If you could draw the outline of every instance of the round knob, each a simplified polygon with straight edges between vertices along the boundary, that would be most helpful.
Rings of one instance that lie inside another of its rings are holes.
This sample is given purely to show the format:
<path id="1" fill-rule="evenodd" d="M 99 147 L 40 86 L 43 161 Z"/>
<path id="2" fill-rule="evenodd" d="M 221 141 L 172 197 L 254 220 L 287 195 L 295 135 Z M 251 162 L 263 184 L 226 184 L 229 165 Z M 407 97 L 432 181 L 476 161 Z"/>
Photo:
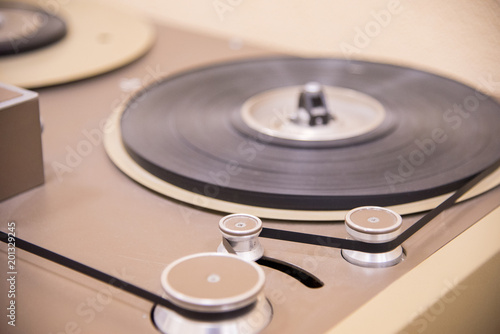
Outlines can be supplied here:
<path id="1" fill-rule="evenodd" d="M 258 217 L 247 214 L 232 214 L 222 218 L 219 222 L 219 228 L 222 234 L 237 255 L 249 261 L 254 261 L 262 257 L 264 251 L 259 241 L 258 237 L 262 229 L 262 222 Z M 217 251 L 223 253 L 227 253 L 228 251 L 222 242 L 219 246 Z"/>
<path id="2" fill-rule="evenodd" d="M 232 311 L 250 305 L 256 301 L 263 288 L 265 278 L 263 270 L 256 264 L 242 259 L 235 255 L 216 253 L 201 253 L 184 257 L 175 261 L 165 268 L 161 276 L 161 283 L 166 294 L 173 304 L 191 311 L 217 313 Z"/>
<path id="3" fill-rule="evenodd" d="M 345 220 L 346 230 L 351 237 L 357 240 L 370 243 L 381 243 L 393 240 L 400 234 L 402 223 L 402 219 L 400 215 L 393 211 L 386 208 L 373 206 L 366 206 L 353 209 L 347 213 Z M 382 267 L 391 266 L 400 262 L 403 257 L 403 250 L 400 245 L 393 250 L 382 253 L 368 253 L 342 249 L 342 254 L 347 261 L 354 264 L 366 267 Z"/>
<path id="4" fill-rule="evenodd" d="M 402 223 L 402 219 L 400 215 L 391 210 L 382 207 L 370 206 L 366 206 L 353 209 L 347 213 L 345 220 L 346 228 L 347 232 L 355 239 L 366 242 L 378 243 L 390 241 L 396 238 L 399 234 Z"/>

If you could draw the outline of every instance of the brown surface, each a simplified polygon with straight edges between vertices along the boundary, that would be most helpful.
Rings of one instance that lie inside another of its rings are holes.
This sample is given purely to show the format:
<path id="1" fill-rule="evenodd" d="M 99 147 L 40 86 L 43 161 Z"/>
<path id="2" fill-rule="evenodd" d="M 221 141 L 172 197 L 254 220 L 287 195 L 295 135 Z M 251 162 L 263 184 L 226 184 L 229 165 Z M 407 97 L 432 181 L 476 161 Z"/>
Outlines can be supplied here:
<path id="1" fill-rule="evenodd" d="M 33 92 L 9 89 L 8 86 L 1 86 L 0 92 L 0 201 L 44 183 L 40 119 L 39 115 L 37 95 Z M 17 101 L 12 101 L 15 97 Z"/>
<path id="2" fill-rule="evenodd" d="M 115 168 L 105 154 L 102 144 L 103 123 L 115 107 L 131 95 L 128 91 L 120 91 L 119 86 L 135 78 L 143 85 L 164 75 L 210 62 L 263 55 L 268 52 L 248 46 L 231 51 L 226 40 L 216 40 L 168 28 L 159 27 L 158 42 L 150 53 L 136 62 L 118 71 L 80 82 L 40 90 L 41 113 L 46 125 L 43 137 L 46 185 L 0 203 L 1 230 L 6 231 L 6 221 L 15 221 L 17 236 L 106 272 L 116 275 L 153 292 L 162 294 L 159 276 L 166 265 L 185 255 L 215 250 L 220 242 L 218 220 L 226 214 L 206 211 L 159 196 L 133 182 Z M 500 188 L 459 205 L 442 215 L 403 244 L 407 253 L 407 259 L 393 268 L 371 269 L 353 266 L 342 258 L 338 249 L 284 242 L 266 239 L 261 240 L 268 256 L 291 262 L 312 272 L 326 283 L 321 289 L 309 289 L 280 272 L 265 267 L 266 277 L 265 294 L 273 305 L 274 317 L 264 333 L 322 333 L 332 327 L 417 265 L 499 204 Z M 62 332 L 101 333 L 157 333 L 149 318 L 151 304 L 61 267 L 18 250 L 17 255 L 17 324 L 15 329 L 0 321 L 0 333 L 58 333 Z M 263 226 L 346 237 L 344 225 L 337 223 L 291 223 L 266 220 Z M 403 229 L 407 228 L 418 217 L 410 216 L 404 218 Z M 0 291 L 7 291 L 6 280 L 1 278 Z M 6 246 L 2 245 L 3 258 L 5 262 Z M 7 300 L 1 299 L 4 311 Z"/>
<path id="3" fill-rule="evenodd" d="M 4 102 L 5 101 L 10 100 L 16 97 L 22 96 L 22 93 L 9 89 L 2 87 L 0 87 L 0 102 Z"/>

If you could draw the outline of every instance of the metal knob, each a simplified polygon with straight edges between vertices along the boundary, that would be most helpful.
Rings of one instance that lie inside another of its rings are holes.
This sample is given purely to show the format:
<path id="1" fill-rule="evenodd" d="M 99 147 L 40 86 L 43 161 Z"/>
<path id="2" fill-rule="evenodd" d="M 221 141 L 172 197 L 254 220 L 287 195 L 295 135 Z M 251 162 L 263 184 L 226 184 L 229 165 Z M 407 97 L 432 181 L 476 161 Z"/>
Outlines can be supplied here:
<path id="1" fill-rule="evenodd" d="M 263 248 L 259 241 L 258 237 L 262 229 L 262 222 L 258 217 L 247 214 L 234 214 L 223 217 L 219 222 L 219 228 L 223 237 L 231 247 L 234 252 L 239 256 L 250 261 L 255 261 L 262 257 L 264 252 Z M 216 251 L 222 253 L 227 253 L 231 251 L 226 248 L 223 240 Z"/>
<path id="2" fill-rule="evenodd" d="M 210 253 L 200 253 L 181 258 L 166 267 L 161 276 L 161 281 L 164 291 L 172 302 L 182 308 L 193 311 L 214 313 L 231 311 L 242 308 L 256 301 L 264 286 L 265 276 L 263 270 L 253 262 L 246 261 L 232 254 Z"/>
<path id="3" fill-rule="evenodd" d="M 370 206 L 366 206 L 353 209 L 347 213 L 345 220 L 345 226 L 348 233 L 351 237 L 357 240 L 370 243 L 381 243 L 393 240 L 400 234 L 402 219 L 400 215 L 393 211 L 382 207 Z M 403 257 L 403 250 L 401 246 L 398 247 L 388 252 L 382 253 L 368 253 L 350 250 L 342 250 L 342 254 L 345 259 L 351 263 L 361 266 L 368 267 L 385 267 L 394 265 L 400 262 Z"/>
<path id="4" fill-rule="evenodd" d="M 272 307 L 263 292 L 265 277 L 263 270 L 256 263 L 247 261 L 233 254 L 224 254 L 212 252 L 196 254 L 184 257 L 173 262 L 164 269 L 161 276 L 161 283 L 168 299 L 179 309 L 156 305 L 153 310 L 152 317 L 156 327 L 164 334 L 182 334 L 189 333 L 198 334 L 231 333 L 242 332 L 250 334 L 260 333 L 270 322 L 272 317 Z"/>

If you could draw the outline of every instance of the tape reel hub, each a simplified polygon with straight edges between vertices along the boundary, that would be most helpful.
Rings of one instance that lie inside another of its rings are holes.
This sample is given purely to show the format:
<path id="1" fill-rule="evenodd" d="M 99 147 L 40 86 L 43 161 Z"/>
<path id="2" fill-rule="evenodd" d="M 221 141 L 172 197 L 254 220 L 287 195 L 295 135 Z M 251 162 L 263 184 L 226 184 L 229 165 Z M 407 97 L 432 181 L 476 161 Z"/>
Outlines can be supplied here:
<path id="1" fill-rule="evenodd" d="M 340 140 L 351 139 L 371 132 L 381 126 L 386 116 L 384 106 L 374 98 L 361 92 L 345 88 L 330 86 L 322 86 L 312 81 L 302 86 L 293 86 L 273 89 L 257 94 L 246 100 L 241 109 L 241 117 L 244 124 L 250 129 L 240 129 L 258 138 L 262 134 L 278 140 L 283 144 L 294 146 L 323 146 L 334 145 Z M 313 90 L 322 92 L 326 106 L 331 114 L 330 120 L 320 124 L 310 124 L 310 118 L 305 111 L 298 103 L 304 94 L 314 94 Z M 389 131 L 391 127 L 386 127 L 384 131 Z"/>

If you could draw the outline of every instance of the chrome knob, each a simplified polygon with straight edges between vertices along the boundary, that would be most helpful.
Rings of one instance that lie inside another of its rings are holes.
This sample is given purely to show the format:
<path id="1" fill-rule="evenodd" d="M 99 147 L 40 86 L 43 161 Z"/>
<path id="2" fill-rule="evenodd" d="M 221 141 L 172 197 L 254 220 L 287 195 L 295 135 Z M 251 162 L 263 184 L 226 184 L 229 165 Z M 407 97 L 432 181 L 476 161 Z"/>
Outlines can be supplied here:
<path id="1" fill-rule="evenodd" d="M 389 209 L 381 207 L 371 206 L 366 206 L 353 209 L 347 213 L 345 220 L 345 226 L 348 233 L 351 237 L 357 240 L 369 243 L 381 243 L 394 240 L 400 234 L 402 223 L 402 219 L 400 215 Z M 343 249 L 342 254 L 345 259 L 351 263 L 361 266 L 368 267 L 385 267 L 394 265 L 400 262 L 403 257 L 403 248 L 399 246 L 389 252 L 379 253 L 369 253 Z"/>
<path id="2" fill-rule="evenodd" d="M 164 334 L 183 334 L 187 333 L 200 334 L 227 333 L 245 333 L 254 334 L 259 333 L 270 323 L 272 316 L 272 307 L 263 292 L 265 277 L 263 270 L 256 263 L 245 260 L 233 254 L 224 254 L 212 252 L 196 254 L 184 257 L 173 262 L 165 268 L 161 275 L 161 283 L 167 298 L 176 307 L 155 306 L 152 313 L 153 320 L 157 328 Z"/>
<path id="3" fill-rule="evenodd" d="M 217 251 L 221 253 L 227 253 L 233 251 L 239 256 L 250 261 L 255 261 L 262 257 L 264 252 L 263 248 L 259 241 L 258 237 L 262 229 L 262 222 L 258 217 L 247 214 L 232 214 L 222 218 L 219 222 L 219 228 L 222 234 L 223 240 L 224 238 L 233 250 L 228 250 L 224 244 L 224 240 L 218 247 Z"/>
<path id="4" fill-rule="evenodd" d="M 164 290 L 170 300 L 176 305 L 184 309 L 200 312 L 208 312 L 213 313 L 230 311 L 242 308 L 256 301 L 264 286 L 265 276 L 263 270 L 256 263 L 245 261 L 232 254 L 208 253 L 200 253 L 181 258 L 166 267 L 161 276 L 161 282 Z"/>

